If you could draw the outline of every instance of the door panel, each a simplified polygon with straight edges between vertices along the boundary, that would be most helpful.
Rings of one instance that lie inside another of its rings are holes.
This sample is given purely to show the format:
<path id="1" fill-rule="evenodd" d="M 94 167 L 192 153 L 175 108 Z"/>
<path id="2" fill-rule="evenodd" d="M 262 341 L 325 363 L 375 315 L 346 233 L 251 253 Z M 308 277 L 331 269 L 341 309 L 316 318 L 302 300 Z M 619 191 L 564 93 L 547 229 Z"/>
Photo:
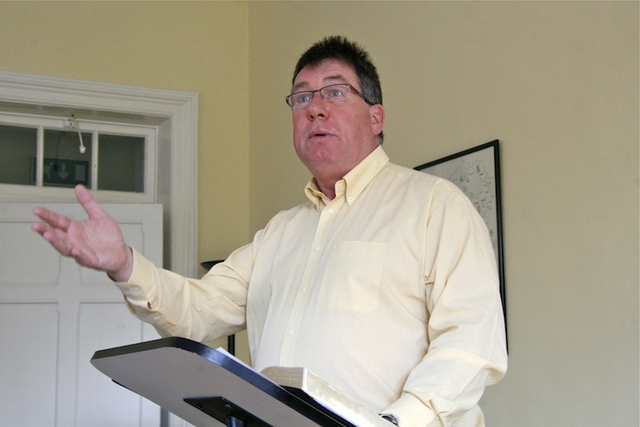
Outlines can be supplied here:
<path id="1" fill-rule="evenodd" d="M 132 316 L 124 304 L 122 295 L 104 273 L 81 267 L 71 259 L 60 256 L 39 236 L 31 231 L 30 224 L 35 218 L 31 213 L 35 204 L 0 204 L 0 321 L 0 426 L 129 426 L 134 427 L 159 426 L 161 410 L 155 405 L 117 385 L 90 365 L 90 358 L 96 350 L 157 338 L 153 328 Z M 162 264 L 162 212 L 161 205 L 104 205 L 105 209 L 120 223 L 127 242 L 158 265 Z M 48 207 L 78 219 L 87 218 L 78 204 L 53 204 Z"/>
<path id="2" fill-rule="evenodd" d="M 57 349 L 57 335 L 58 313 L 56 303 L 40 304 L 18 303 L 10 304 L 0 303 L 0 343 L 0 416 L 0 424 L 10 426 L 51 426 L 55 424 L 57 352 L 43 354 L 43 349 Z"/>

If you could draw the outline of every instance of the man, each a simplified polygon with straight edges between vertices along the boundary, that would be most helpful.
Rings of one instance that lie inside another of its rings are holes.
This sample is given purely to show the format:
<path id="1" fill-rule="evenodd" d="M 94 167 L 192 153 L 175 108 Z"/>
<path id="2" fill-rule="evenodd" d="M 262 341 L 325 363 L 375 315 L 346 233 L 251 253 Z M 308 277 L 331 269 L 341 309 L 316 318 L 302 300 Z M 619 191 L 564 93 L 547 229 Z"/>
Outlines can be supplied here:
<path id="1" fill-rule="evenodd" d="M 120 288 L 130 309 L 140 318 L 153 324 L 162 335 L 175 335 L 205 341 L 247 329 L 253 365 L 259 370 L 269 366 L 305 366 L 347 395 L 403 427 L 447 425 L 478 426 L 485 424 L 477 403 L 486 385 L 500 381 L 506 370 L 505 336 L 494 255 L 485 225 L 467 198 L 450 182 L 389 163 L 381 145 L 385 114 L 378 75 L 365 50 L 341 37 L 330 37 L 315 44 L 300 58 L 294 74 L 291 94 L 285 99 L 292 110 L 294 148 L 313 176 L 305 190 L 309 202 L 276 215 L 249 243 L 212 268 L 201 280 L 189 279 L 158 268 L 126 245 L 118 228 L 82 186 L 76 189 L 77 198 L 90 216 L 87 222 L 77 222 L 40 208 L 34 213 L 43 220 L 32 227 L 64 255 L 75 257 L 79 264 L 105 271 Z"/>

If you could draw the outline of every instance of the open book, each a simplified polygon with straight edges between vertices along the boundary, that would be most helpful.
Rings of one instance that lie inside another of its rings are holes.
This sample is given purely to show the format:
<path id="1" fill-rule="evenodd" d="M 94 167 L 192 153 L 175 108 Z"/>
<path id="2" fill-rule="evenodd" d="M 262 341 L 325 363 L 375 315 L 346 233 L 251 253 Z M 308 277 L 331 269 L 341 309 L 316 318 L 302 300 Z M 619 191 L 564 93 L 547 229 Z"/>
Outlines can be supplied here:
<path id="1" fill-rule="evenodd" d="M 275 366 L 265 368 L 259 373 L 311 405 L 323 407 L 340 416 L 347 421 L 358 427 L 389 427 L 390 423 L 368 408 L 350 398 L 318 376 L 306 368 L 300 367 L 279 367 Z M 221 347 L 215 350 L 224 354 L 251 370 L 252 368 Z"/>
<path id="2" fill-rule="evenodd" d="M 298 367 L 270 367 L 263 369 L 260 373 L 305 401 L 317 404 L 329 409 L 354 425 L 360 427 L 376 426 L 383 427 L 392 426 L 389 422 L 381 418 L 374 412 L 348 397 L 306 368 Z"/>

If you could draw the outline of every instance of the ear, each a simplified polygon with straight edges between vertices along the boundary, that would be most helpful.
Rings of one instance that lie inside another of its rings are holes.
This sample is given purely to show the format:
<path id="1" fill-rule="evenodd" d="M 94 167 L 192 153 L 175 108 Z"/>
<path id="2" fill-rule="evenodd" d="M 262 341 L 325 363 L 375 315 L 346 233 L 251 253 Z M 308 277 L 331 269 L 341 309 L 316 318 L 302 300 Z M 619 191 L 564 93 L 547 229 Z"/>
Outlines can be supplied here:
<path id="1" fill-rule="evenodd" d="M 370 106 L 371 122 L 372 126 L 372 130 L 375 135 L 379 135 L 382 132 L 385 119 L 385 112 L 384 107 L 380 104 L 377 104 Z"/>

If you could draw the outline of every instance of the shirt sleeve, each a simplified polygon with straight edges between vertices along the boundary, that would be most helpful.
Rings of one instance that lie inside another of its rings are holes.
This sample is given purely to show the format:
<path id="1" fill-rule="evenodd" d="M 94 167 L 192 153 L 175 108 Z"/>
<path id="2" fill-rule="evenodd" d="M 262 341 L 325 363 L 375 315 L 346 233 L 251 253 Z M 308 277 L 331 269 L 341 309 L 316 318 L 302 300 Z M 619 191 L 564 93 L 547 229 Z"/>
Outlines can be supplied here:
<path id="1" fill-rule="evenodd" d="M 180 336 L 203 342 L 234 334 L 245 328 L 245 310 L 249 274 L 240 262 L 232 267 L 229 263 L 216 264 L 201 280 L 187 278 L 170 271 L 158 268 L 134 249 L 134 266 L 132 274 L 128 282 L 116 282 L 115 284 L 122 292 L 129 310 L 140 319 L 153 325 L 161 336 Z M 244 247 L 238 250 L 232 256 L 239 261 L 251 255 Z"/>
<path id="2" fill-rule="evenodd" d="M 452 184 L 441 182 L 442 187 L 434 196 L 428 222 L 424 273 L 429 317 L 427 327 L 429 347 L 425 357 L 410 373 L 400 398 L 384 411 L 395 415 L 401 426 L 447 426 L 451 424 L 469 426 L 483 425 L 482 414 L 477 404 L 487 385 L 496 383 L 505 375 L 507 364 L 505 329 L 495 257 L 486 226 L 470 201 Z"/>

